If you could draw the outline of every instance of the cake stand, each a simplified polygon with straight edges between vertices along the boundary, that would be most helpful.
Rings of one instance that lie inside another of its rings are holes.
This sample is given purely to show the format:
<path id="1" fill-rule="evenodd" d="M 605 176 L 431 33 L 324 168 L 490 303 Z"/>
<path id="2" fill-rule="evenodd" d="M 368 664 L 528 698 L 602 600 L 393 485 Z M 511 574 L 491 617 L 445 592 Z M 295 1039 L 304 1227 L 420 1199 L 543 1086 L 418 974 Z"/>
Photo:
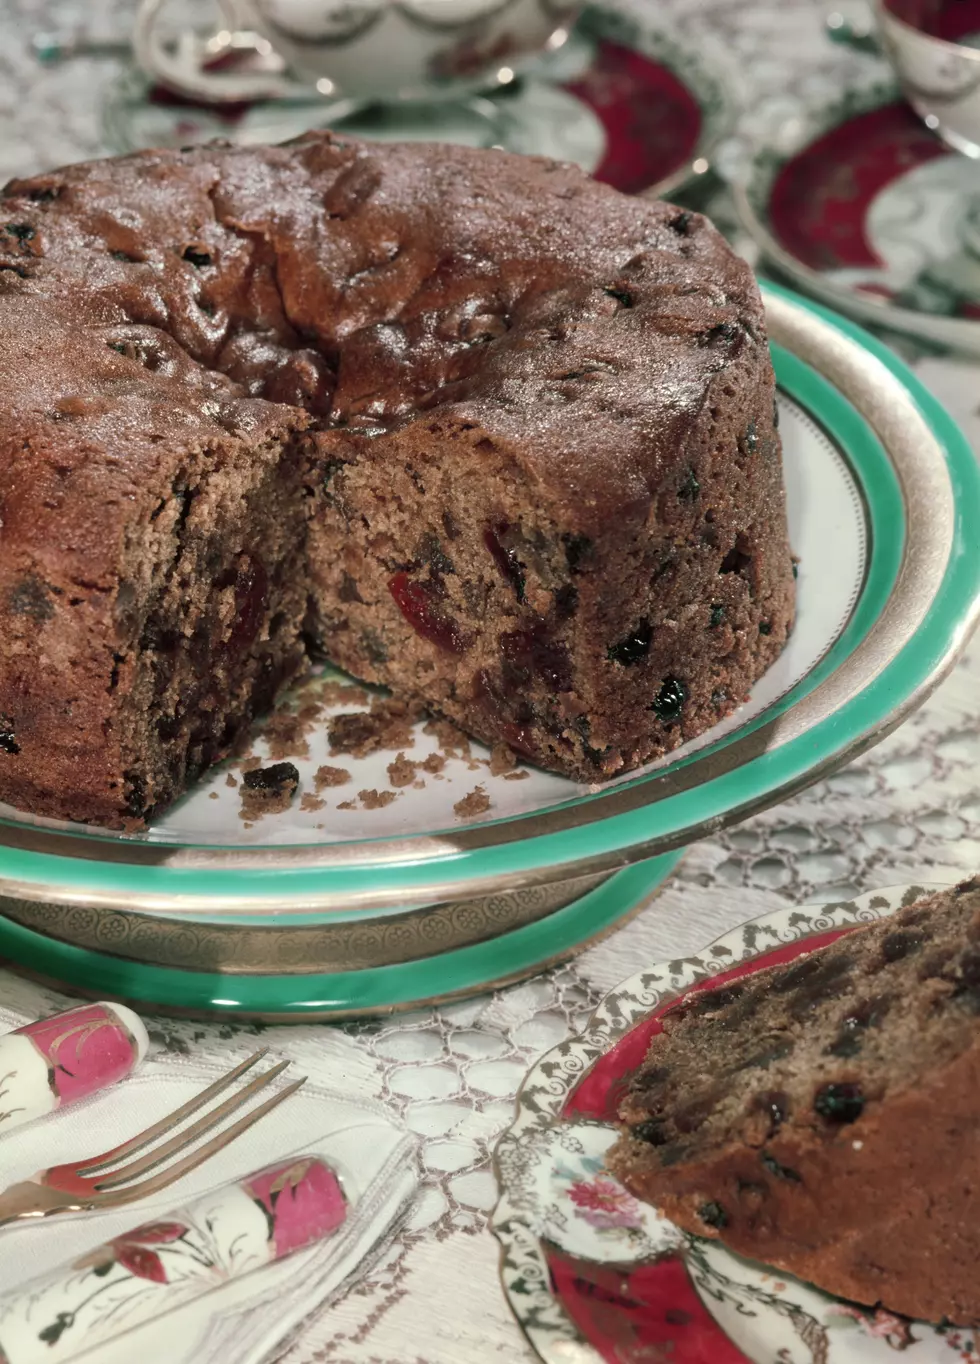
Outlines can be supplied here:
<path id="1" fill-rule="evenodd" d="M 797 625 L 787 648 L 741 709 L 695 742 L 599 788 L 529 769 L 523 781 L 490 776 L 477 747 L 419 790 L 409 787 L 383 809 L 345 808 L 343 788 L 320 809 L 294 807 L 246 827 L 224 769 L 217 769 L 143 834 L 121 834 L 38 819 L 0 806 L 0 953 L 15 965 L 66 985 L 155 1006 L 194 1011 L 223 1009 L 271 1017 L 330 1016 L 393 1009 L 481 989 L 529 973 L 576 950 L 645 903 L 685 845 L 789 797 L 884 737 L 939 683 L 967 639 L 980 609 L 980 475 L 971 449 L 949 416 L 890 351 L 848 322 L 784 290 L 767 285 L 765 295 L 777 376 L 791 537 L 799 561 Z M 353 791 L 385 788 L 390 752 L 349 761 Z M 327 756 L 325 732 L 310 735 L 311 757 L 297 762 L 304 791 Z M 489 795 L 487 812 L 461 820 L 453 808 L 477 784 Z M 421 760 L 436 742 L 418 725 L 411 757 Z"/>

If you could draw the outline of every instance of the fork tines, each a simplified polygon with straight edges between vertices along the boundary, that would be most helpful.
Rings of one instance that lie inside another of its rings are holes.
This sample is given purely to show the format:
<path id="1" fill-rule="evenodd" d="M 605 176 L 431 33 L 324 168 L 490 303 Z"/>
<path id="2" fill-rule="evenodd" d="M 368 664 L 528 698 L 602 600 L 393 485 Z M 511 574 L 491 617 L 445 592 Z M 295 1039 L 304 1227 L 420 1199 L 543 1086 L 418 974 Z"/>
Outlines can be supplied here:
<path id="1" fill-rule="evenodd" d="M 211 1157 L 300 1088 L 307 1076 L 277 1091 L 230 1126 L 219 1130 L 226 1119 L 263 1091 L 291 1064 L 283 1060 L 256 1076 L 214 1108 L 208 1105 L 266 1056 L 268 1049 L 262 1048 L 163 1119 L 126 1142 L 77 1168 L 77 1174 L 86 1180 L 98 1194 L 111 1196 L 113 1202 L 143 1197 L 166 1186 Z M 208 1109 L 195 1122 L 183 1127 L 186 1120 L 202 1109 Z M 174 1135 L 157 1145 L 158 1139 L 173 1131 Z M 202 1145 L 196 1144 L 211 1133 L 216 1133 Z"/>

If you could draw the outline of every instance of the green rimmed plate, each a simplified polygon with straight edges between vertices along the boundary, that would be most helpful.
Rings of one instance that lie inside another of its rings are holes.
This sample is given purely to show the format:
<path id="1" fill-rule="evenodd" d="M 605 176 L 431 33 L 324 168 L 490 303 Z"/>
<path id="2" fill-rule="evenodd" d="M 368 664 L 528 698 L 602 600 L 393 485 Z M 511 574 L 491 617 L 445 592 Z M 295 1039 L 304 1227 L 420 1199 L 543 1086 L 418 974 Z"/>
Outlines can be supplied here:
<path id="1" fill-rule="evenodd" d="M 751 702 L 700 741 L 598 791 L 538 772 L 519 783 L 490 779 L 459 764 L 447 769 L 449 779 L 403 795 L 385 810 L 292 812 L 246 830 L 238 820 L 236 799 L 218 772 L 143 836 L 115 835 L 28 819 L 8 810 L 0 825 L 0 894 L 29 900 L 117 907 L 150 914 L 259 915 L 357 914 L 373 908 L 425 905 L 604 872 L 677 847 L 788 796 L 884 736 L 939 681 L 968 635 L 980 601 L 980 545 L 973 530 L 980 516 L 980 478 L 971 450 L 951 419 L 891 352 L 847 322 L 785 291 L 768 287 L 766 295 L 778 377 L 792 535 L 800 560 L 798 625 L 787 651 L 756 688 Z M 462 824 L 453 817 L 452 803 L 482 779 L 493 801 L 486 818 Z M 358 763 L 353 789 L 385 786 L 385 754 Z M 325 757 L 315 746 L 305 774 Z M 419 733 L 416 757 L 430 741 Z"/>

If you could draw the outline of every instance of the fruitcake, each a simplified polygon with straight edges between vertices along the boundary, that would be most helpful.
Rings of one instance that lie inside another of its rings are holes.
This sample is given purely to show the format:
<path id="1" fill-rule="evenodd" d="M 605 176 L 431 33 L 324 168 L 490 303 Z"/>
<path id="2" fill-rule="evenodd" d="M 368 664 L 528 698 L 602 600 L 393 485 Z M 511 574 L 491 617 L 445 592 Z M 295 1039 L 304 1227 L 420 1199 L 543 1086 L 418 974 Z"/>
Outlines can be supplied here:
<path id="1" fill-rule="evenodd" d="M 119 826 L 159 811 L 224 754 L 315 653 L 549 769 L 591 784 L 640 765 L 700 733 L 732 709 L 785 646 L 795 601 L 772 373 L 761 299 L 750 271 L 701 215 L 616 192 L 564 163 L 440 145 L 371 145 L 316 132 L 279 147 L 213 145 L 96 161 L 8 183 L 0 215 L 0 799 L 38 813 Z"/>
<path id="2" fill-rule="evenodd" d="M 610 1168 L 625 1185 L 691 1234 L 719 1239 L 736 1252 L 789 1272 L 833 1294 L 912 1317 L 980 1326 L 980 1287 L 975 1270 L 980 1251 L 980 878 L 975 878 L 843 936 L 791 962 L 688 995 L 667 1012 L 620 1111 L 627 1128 L 611 1154 Z"/>

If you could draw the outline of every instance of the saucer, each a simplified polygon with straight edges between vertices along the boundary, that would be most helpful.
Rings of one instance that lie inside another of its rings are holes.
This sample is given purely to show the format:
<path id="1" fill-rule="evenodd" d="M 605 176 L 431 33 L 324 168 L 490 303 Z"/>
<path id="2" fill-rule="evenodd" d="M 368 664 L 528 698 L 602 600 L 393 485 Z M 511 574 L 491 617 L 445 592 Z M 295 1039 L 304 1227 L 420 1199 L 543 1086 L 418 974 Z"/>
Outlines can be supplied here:
<path id="1" fill-rule="evenodd" d="M 784 126 L 775 143 L 756 151 L 743 181 L 732 188 L 741 222 L 769 263 L 809 293 L 864 322 L 980 355 L 980 164 L 951 151 L 911 110 L 891 81 L 853 92 Z"/>

